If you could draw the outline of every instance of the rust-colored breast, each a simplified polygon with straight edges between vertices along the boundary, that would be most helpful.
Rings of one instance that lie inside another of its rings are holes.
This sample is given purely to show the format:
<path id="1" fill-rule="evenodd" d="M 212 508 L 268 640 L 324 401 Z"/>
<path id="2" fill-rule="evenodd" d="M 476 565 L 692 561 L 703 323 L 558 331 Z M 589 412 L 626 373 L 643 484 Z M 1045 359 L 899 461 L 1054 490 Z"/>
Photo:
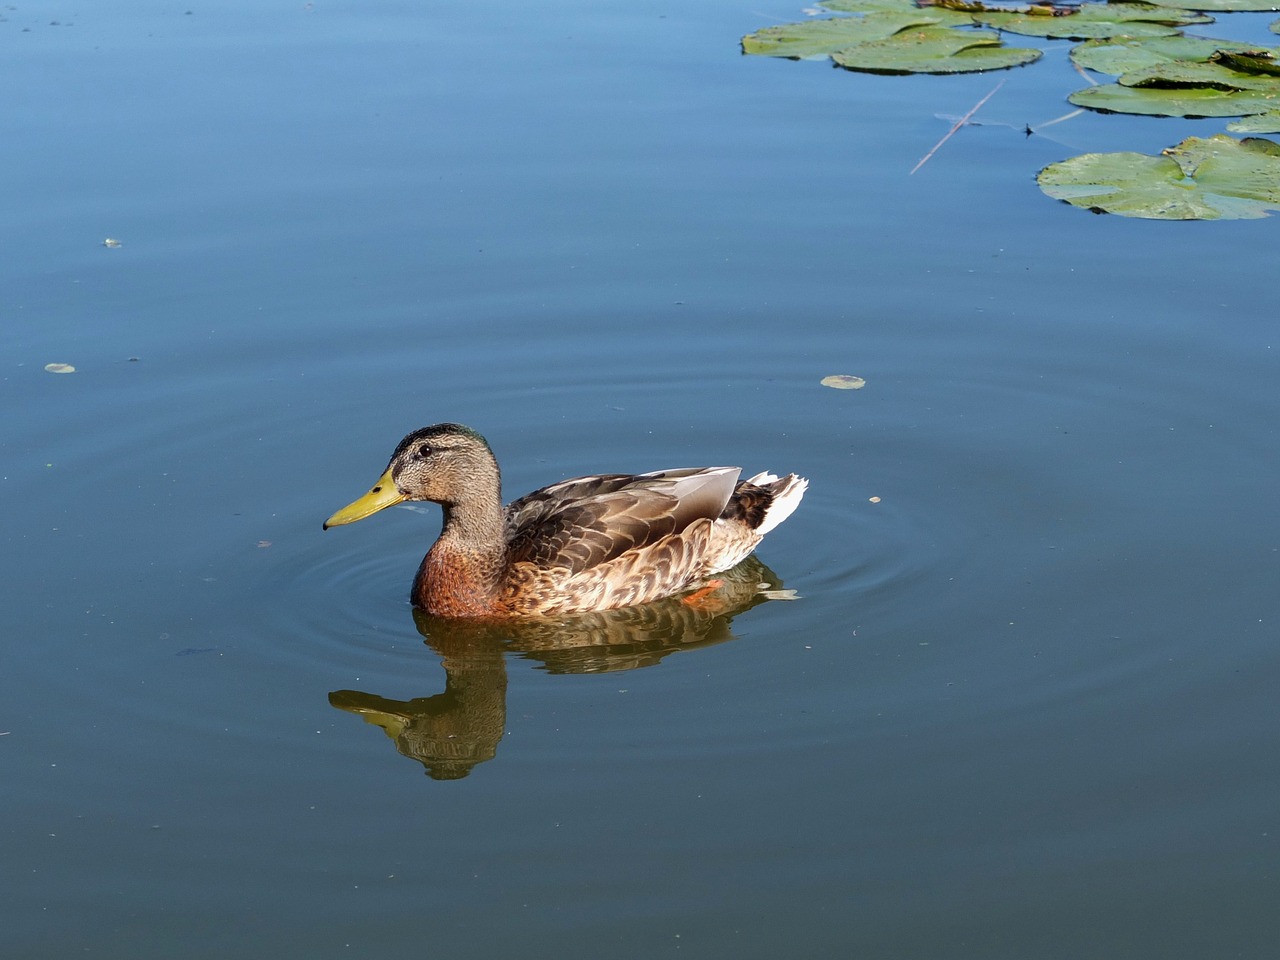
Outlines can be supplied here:
<path id="1" fill-rule="evenodd" d="M 411 594 L 411 601 L 430 615 L 447 618 L 483 617 L 499 613 L 495 603 L 495 593 L 491 586 L 491 571 L 485 570 L 473 555 L 451 551 L 437 544 L 424 558 L 415 578 Z"/>

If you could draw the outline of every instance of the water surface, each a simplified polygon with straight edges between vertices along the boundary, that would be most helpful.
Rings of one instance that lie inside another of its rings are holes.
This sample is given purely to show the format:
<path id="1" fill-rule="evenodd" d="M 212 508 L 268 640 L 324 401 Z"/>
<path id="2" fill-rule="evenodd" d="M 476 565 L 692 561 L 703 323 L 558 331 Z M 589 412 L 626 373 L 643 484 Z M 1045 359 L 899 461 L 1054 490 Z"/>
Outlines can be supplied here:
<path id="1" fill-rule="evenodd" d="M 1054 128 L 1071 146 L 995 126 L 966 129 L 911 179 L 905 172 L 996 80 L 868 77 L 739 56 L 736 38 L 799 9 L 716 3 L 506 7 L 456 3 L 174 5 L 133 0 L 112 10 L 17 8 L 1 24 L 9 167 L 0 323 L 5 657 L 0 755 L 6 777 L 3 923 L 15 957 L 367 956 L 378 950 L 521 956 L 1014 958 L 1270 956 L 1276 942 L 1277 596 L 1275 221 L 1163 225 L 1090 216 L 1041 197 L 1031 177 L 1044 164 L 1086 149 L 1156 151 L 1217 123 L 1088 116 Z M 434 508 L 402 509 L 322 534 L 321 520 L 370 486 L 403 432 L 452 419 L 485 432 L 502 462 L 508 497 L 578 473 L 723 463 L 804 473 L 812 483 L 803 508 L 765 543 L 760 557 L 799 601 L 761 604 L 681 642 L 574 653 L 533 638 L 423 638 L 405 599 L 410 576 L 439 523 Z M 409 704 L 477 731 L 468 761 L 433 769 L 371 719 L 369 705 Z M 1058 45 L 1039 66 L 1011 72 L 989 112 L 1016 124 L 1046 120 L 1079 83 Z M 818 386 L 832 372 L 866 377 L 858 392 Z"/>

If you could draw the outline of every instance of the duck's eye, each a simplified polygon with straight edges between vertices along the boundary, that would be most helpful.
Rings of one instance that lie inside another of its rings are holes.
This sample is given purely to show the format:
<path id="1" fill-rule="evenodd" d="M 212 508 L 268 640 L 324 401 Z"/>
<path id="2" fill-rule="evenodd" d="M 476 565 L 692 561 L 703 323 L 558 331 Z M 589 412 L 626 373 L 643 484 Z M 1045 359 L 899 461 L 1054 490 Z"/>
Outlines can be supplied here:
<path id="1" fill-rule="evenodd" d="M 416 457 L 419 459 L 427 459 L 433 452 L 432 447 L 428 444 L 422 444 L 416 452 Z"/>

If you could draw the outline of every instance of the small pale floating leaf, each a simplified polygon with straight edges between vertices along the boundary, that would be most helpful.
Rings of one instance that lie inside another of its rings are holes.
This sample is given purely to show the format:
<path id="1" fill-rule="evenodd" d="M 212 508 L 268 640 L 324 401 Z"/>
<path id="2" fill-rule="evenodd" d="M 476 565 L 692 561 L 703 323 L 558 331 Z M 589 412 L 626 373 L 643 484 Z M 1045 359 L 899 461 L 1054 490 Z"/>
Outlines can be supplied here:
<path id="1" fill-rule="evenodd" d="M 1229 41 L 1181 35 L 1138 39 L 1120 38 L 1090 40 L 1073 47 L 1070 54 L 1072 62 L 1078 67 L 1112 75 L 1119 75 L 1161 63 L 1176 62 L 1208 61 L 1219 50 L 1242 51 L 1253 49 L 1250 45 Z"/>
<path id="2" fill-rule="evenodd" d="M 1212 18 L 1189 10 L 1165 7 L 1139 2 L 1109 3 L 1086 3 L 1071 12 L 1058 15 L 1059 8 L 1033 7 L 1015 11 L 993 9 L 973 13 L 974 20 L 981 24 L 1009 32 L 1038 37 L 1081 40 L 1123 36 L 1132 38 L 1176 35 L 1180 25 L 1211 22 Z"/>
<path id="3" fill-rule="evenodd" d="M 1039 59 L 1042 53 L 1039 49 L 1007 48 L 1002 45 L 998 34 L 990 31 L 967 31 L 938 27 L 927 27 L 917 30 L 905 30 L 884 40 L 868 42 L 833 54 L 832 58 L 839 66 L 856 71 L 890 74 L 920 73 L 927 74 L 948 74 L 976 72 L 1021 66 Z"/>
<path id="4" fill-rule="evenodd" d="M 820 381 L 821 385 L 837 389 L 850 390 L 855 390 L 863 388 L 866 384 L 866 380 L 858 376 L 848 375 L 831 375 L 824 378 Z"/>
<path id="5" fill-rule="evenodd" d="M 1226 130 L 1236 133 L 1280 133 L 1280 110 L 1245 117 L 1227 124 Z"/>
<path id="6" fill-rule="evenodd" d="M 1239 140 L 1220 134 L 1210 138 L 1189 138 L 1157 157 L 1134 153 L 1088 154 L 1045 167 L 1036 178 L 1043 191 L 1050 196 L 1090 210 L 1140 218 L 1177 220 L 1256 219 L 1280 208 L 1280 144 L 1256 137 Z"/>
<path id="7" fill-rule="evenodd" d="M 1113 83 L 1093 86 L 1071 94 L 1067 100 L 1074 105 L 1100 111 L 1155 116 L 1184 117 L 1237 117 L 1269 112 L 1275 107 L 1275 97 L 1259 91 L 1227 91 L 1204 87 L 1161 88 L 1157 87 L 1136 87 Z"/>
<path id="8" fill-rule="evenodd" d="M 873 496 L 869 498 L 869 503 L 880 503 L 882 499 L 878 496 Z"/>
<path id="9" fill-rule="evenodd" d="M 65 363 L 55 362 L 44 365 L 44 371 L 57 374 L 68 374 L 76 372 L 76 368 L 72 365 Z"/>
<path id="10" fill-rule="evenodd" d="M 109 237 L 102 240 L 102 245 L 107 248 L 112 249 L 119 248 L 122 244 L 120 240 Z"/>

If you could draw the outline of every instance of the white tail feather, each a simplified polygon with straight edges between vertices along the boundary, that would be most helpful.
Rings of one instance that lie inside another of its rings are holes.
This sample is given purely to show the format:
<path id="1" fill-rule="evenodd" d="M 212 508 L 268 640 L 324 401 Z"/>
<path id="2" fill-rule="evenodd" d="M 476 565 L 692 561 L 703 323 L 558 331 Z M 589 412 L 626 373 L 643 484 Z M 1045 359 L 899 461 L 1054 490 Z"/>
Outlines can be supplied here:
<path id="1" fill-rule="evenodd" d="M 747 482 L 762 486 L 773 484 L 773 501 L 755 532 L 762 537 L 786 520 L 798 507 L 808 486 L 808 480 L 793 474 L 781 479 L 767 473 L 761 473 Z"/>

